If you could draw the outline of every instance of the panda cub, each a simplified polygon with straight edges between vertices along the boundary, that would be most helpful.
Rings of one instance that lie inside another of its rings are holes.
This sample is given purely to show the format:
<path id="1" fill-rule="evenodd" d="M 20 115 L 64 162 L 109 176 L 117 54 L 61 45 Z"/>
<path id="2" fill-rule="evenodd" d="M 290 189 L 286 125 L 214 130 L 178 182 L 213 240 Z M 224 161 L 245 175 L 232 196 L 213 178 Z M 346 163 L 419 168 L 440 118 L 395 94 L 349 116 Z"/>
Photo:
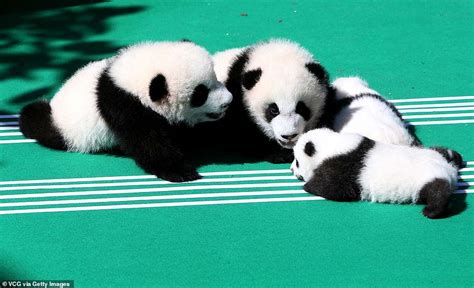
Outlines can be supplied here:
<path id="1" fill-rule="evenodd" d="M 306 130 L 310 123 L 317 122 L 322 115 L 329 89 L 328 76 L 327 72 L 313 57 L 309 52 L 296 43 L 279 39 L 273 39 L 247 47 L 232 49 L 217 53 L 213 57 L 216 73 L 219 81 L 223 82 L 232 94 L 234 99 L 226 115 L 221 121 L 201 125 L 200 135 L 207 135 L 210 139 L 219 131 L 218 135 L 226 135 L 216 139 L 224 144 L 219 146 L 233 147 L 241 152 L 249 153 L 274 163 L 285 162 L 289 163 L 292 159 L 292 153 L 291 149 L 300 135 Z"/>
<path id="2" fill-rule="evenodd" d="M 371 89 L 365 81 L 357 77 L 345 77 L 338 78 L 331 84 L 335 92 L 336 103 L 332 121 L 329 125 L 334 131 L 344 133 L 356 133 L 364 136 L 376 141 L 394 144 L 412 146 L 419 146 L 420 142 L 411 134 L 397 109 L 390 103 L 385 100 L 377 91 Z"/>
<path id="3" fill-rule="evenodd" d="M 41 144 L 50 148 L 87 153 L 105 151 L 118 146 L 121 151 L 135 160 L 137 164 L 147 172 L 170 181 L 186 181 L 198 179 L 200 175 L 185 159 L 178 136 L 181 127 L 192 126 L 200 122 L 213 121 L 223 117 L 232 100 L 232 96 L 222 83 L 218 82 L 213 67 L 212 58 L 206 50 L 191 42 L 150 42 L 130 46 L 123 49 L 114 57 L 100 61 L 92 62 L 76 72 L 61 88 L 54 96 L 50 102 L 41 101 L 27 105 L 20 114 L 20 129 L 26 137 L 35 139 Z"/>
<path id="4" fill-rule="evenodd" d="M 350 201 L 365 200 L 375 202 L 400 203 L 426 203 L 423 213 L 426 217 L 433 218 L 441 217 L 447 208 L 450 197 L 456 188 L 457 180 L 457 168 L 435 150 L 376 142 L 360 135 L 338 133 L 326 128 L 321 128 L 310 131 L 301 136 L 294 148 L 295 159 L 291 166 L 292 171 L 298 179 L 305 181 L 304 190 L 310 193 L 335 201 Z"/>

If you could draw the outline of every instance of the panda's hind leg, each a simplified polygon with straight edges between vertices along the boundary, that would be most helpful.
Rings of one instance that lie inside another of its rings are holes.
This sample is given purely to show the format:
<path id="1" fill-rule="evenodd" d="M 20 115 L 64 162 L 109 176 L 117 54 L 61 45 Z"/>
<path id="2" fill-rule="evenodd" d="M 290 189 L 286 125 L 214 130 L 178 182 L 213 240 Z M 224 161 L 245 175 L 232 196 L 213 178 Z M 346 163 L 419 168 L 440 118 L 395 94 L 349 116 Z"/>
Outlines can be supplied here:
<path id="1" fill-rule="evenodd" d="M 431 147 L 429 148 L 435 151 L 436 151 L 442 155 L 447 161 L 453 164 L 459 169 L 463 168 L 464 166 L 463 158 L 462 158 L 461 154 L 454 150 L 445 148 L 443 147 Z"/>
<path id="2" fill-rule="evenodd" d="M 20 114 L 19 123 L 20 129 L 25 137 L 35 139 L 44 146 L 59 150 L 67 150 L 67 146 L 57 127 L 54 125 L 52 117 L 50 104 L 46 101 L 39 101 L 27 105 L 22 110 Z"/>
<path id="3" fill-rule="evenodd" d="M 443 217 L 448 207 L 453 188 L 447 180 L 437 178 L 432 181 L 424 185 L 420 192 L 420 202 L 426 203 L 426 205 L 422 212 L 424 216 L 433 219 Z"/>

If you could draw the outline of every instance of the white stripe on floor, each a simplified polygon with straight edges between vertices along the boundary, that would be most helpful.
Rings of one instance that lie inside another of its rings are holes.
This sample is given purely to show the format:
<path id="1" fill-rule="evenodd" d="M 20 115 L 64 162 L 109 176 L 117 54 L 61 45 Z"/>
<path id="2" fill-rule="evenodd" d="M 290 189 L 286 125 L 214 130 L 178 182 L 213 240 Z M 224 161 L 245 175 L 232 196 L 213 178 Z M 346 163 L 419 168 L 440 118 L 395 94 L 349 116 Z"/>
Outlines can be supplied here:
<path id="1" fill-rule="evenodd" d="M 262 203 L 279 202 L 308 201 L 321 200 L 324 198 L 313 196 L 308 196 L 304 197 L 274 198 L 250 199 L 224 200 L 206 201 L 181 202 L 163 203 L 138 204 L 118 205 L 94 206 L 73 207 L 59 208 L 28 209 L 14 210 L 6 210 L 0 211 L 0 215 L 11 214 L 43 213 L 56 212 L 88 211 L 97 210 L 110 210 L 123 209 L 146 208 L 171 207 L 186 206 L 198 206 L 211 205 L 234 204 Z"/>
<path id="2" fill-rule="evenodd" d="M 459 180 L 472 179 L 474 179 L 474 175 L 462 175 L 458 177 Z"/>
<path id="3" fill-rule="evenodd" d="M 0 137 L 15 136 L 22 136 L 24 135 L 20 132 L 8 132 L 6 133 L 0 133 Z"/>
<path id="4" fill-rule="evenodd" d="M 415 115 L 411 115 L 403 116 L 403 119 L 407 120 L 408 119 L 416 119 L 431 118 L 435 119 L 436 118 L 448 118 L 467 117 L 474 117 L 474 113 L 459 113 L 455 114 L 431 114 Z"/>
<path id="5" fill-rule="evenodd" d="M 85 188 L 111 187 L 124 186 L 141 186 L 164 185 L 181 185 L 184 183 L 180 183 L 165 181 L 142 181 L 138 182 L 125 182 L 103 183 L 79 184 L 53 185 L 20 186 L 6 187 L 0 187 L 0 191 L 34 190 L 55 189 Z M 260 177 L 252 177 L 218 178 L 212 178 L 200 179 L 189 183 L 197 184 L 200 183 L 217 183 L 252 181 L 263 181 L 286 180 L 296 180 L 296 176 L 264 176 Z"/>
<path id="6" fill-rule="evenodd" d="M 13 126 L 11 127 L 0 127 L 0 131 L 7 130 L 19 130 L 19 127 L 17 126 Z"/>
<path id="7" fill-rule="evenodd" d="M 474 102 L 459 102 L 457 103 L 453 103 L 433 104 L 423 104 L 403 105 L 396 105 L 396 108 L 399 109 L 405 109 L 424 108 L 434 108 L 453 107 L 469 107 L 474 106 Z"/>
<path id="8" fill-rule="evenodd" d="M 30 209 L 6 210 L 0 211 L 0 215 L 15 214 L 47 213 L 58 212 L 88 211 L 109 210 L 143 208 L 177 207 L 190 206 L 218 205 L 229 204 L 241 204 L 260 203 L 283 202 L 306 201 L 324 200 L 324 198 L 313 196 L 307 196 L 303 197 L 289 197 L 273 198 L 241 199 L 225 200 L 203 201 L 182 202 L 160 203 L 131 204 L 119 205 L 92 206 L 72 207 L 50 208 Z M 473 193 L 474 189 L 467 190 L 458 190 L 454 193 L 458 194 Z"/>
<path id="9" fill-rule="evenodd" d="M 438 108 L 418 109 L 400 109 L 399 111 L 401 114 L 408 113 L 429 112 L 441 112 L 460 111 L 469 111 L 474 110 L 474 107 L 454 107 L 452 108 Z"/>
<path id="10" fill-rule="evenodd" d="M 10 144 L 27 143 L 31 143 L 36 142 L 36 140 L 30 139 L 21 139 L 19 140 L 0 140 L 0 144 Z"/>
<path id="11" fill-rule="evenodd" d="M 17 114 L 2 114 L 4 115 L 0 115 L 0 119 L 15 119 L 19 117 L 19 115 Z"/>
<path id="12" fill-rule="evenodd" d="M 432 125 L 437 125 L 456 124 L 465 124 L 474 123 L 474 119 L 472 120 L 449 120 L 431 121 L 421 121 L 409 122 L 408 124 L 412 126 Z"/>
<path id="13" fill-rule="evenodd" d="M 0 126 L 14 126 L 12 125 L 18 126 L 19 122 L 15 121 L 17 122 L 0 122 Z"/>
<path id="14" fill-rule="evenodd" d="M 184 191 L 207 190 L 232 189 L 254 188 L 287 187 L 292 187 L 303 186 L 303 182 L 289 182 L 285 183 L 270 183 L 248 184 L 219 185 L 184 186 L 174 187 L 147 188 L 131 189 L 107 190 L 82 191 L 70 192 L 35 193 L 25 194 L 0 195 L 0 199 L 13 199 L 34 198 L 57 197 L 67 197 L 76 196 L 97 195 L 122 194 L 144 193 L 163 192 Z"/>
<path id="15" fill-rule="evenodd" d="M 474 99 L 474 96 L 448 96 L 444 97 L 440 97 L 420 98 L 400 99 L 387 100 L 393 103 L 397 103 L 414 102 L 423 102 L 442 101 L 463 100 Z"/>
<path id="16" fill-rule="evenodd" d="M 153 175 L 137 175 L 135 176 L 114 176 L 100 177 L 78 178 L 64 178 L 48 179 L 26 180 L 22 180 L 6 181 L 0 182 L 0 185 L 10 185 L 29 184 L 52 183 L 79 182 L 102 181 L 130 180 L 145 179 L 159 179 Z M 241 170 L 227 171 L 205 172 L 199 172 L 203 176 L 222 176 L 233 175 L 274 174 L 278 174 L 291 173 L 290 169 L 273 169 L 269 170 Z"/>
<path id="17" fill-rule="evenodd" d="M 169 195 L 150 196 L 128 197 L 102 198 L 94 199 L 63 200 L 41 201 L 18 202 L 4 203 L 0 203 L 0 207 L 14 207 L 33 206 L 56 205 L 74 204 L 97 203 L 122 202 L 135 201 L 163 200 L 182 199 L 214 198 L 223 197 L 259 196 L 277 195 L 308 194 L 304 190 L 276 190 L 272 191 L 260 191 L 238 192 L 216 193 L 203 193 L 191 194 Z"/>

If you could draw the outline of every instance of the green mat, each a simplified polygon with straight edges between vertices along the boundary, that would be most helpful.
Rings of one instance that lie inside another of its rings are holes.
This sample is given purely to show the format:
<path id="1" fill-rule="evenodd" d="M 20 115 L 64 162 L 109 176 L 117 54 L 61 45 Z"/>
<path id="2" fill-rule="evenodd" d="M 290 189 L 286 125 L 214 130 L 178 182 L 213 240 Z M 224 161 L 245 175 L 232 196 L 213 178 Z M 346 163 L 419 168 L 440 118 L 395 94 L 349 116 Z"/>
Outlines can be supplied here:
<path id="1" fill-rule="evenodd" d="M 0 279 L 37 280 L 73 280 L 76 287 L 229 287 L 319 286 L 324 287 L 474 287 L 474 221 L 472 188 L 474 176 L 474 59 L 474 1 L 219 1 L 117 1 L 46 1 L 44 6 L 36 4 L 23 11 L 9 1 L 11 10 L 0 13 Z M 447 146 L 460 152 L 468 163 L 461 173 L 454 216 L 436 221 L 423 218 L 420 206 L 329 202 L 304 193 L 299 182 L 290 175 L 289 166 L 266 163 L 240 163 L 202 166 L 203 181 L 183 184 L 170 184 L 145 174 L 130 159 L 104 155 L 85 155 L 48 150 L 22 137 L 18 129 L 17 115 L 22 106 L 40 98 L 50 98 L 66 78 L 87 62 L 110 56 L 122 46 L 146 40 L 176 40 L 188 38 L 208 48 L 211 52 L 248 45 L 272 37 L 283 37 L 299 42 L 326 66 L 332 78 L 359 75 L 396 105 L 406 120 L 412 123 L 424 144 Z"/>

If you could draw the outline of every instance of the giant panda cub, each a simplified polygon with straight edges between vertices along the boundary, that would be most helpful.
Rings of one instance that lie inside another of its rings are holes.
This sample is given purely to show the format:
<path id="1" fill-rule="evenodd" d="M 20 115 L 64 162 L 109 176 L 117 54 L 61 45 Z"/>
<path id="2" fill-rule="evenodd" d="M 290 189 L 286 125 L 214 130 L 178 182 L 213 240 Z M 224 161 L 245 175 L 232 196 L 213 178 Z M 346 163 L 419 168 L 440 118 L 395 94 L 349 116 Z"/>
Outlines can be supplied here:
<path id="1" fill-rule="evenodd" d="M 233 97 L 222 83 L 218 82 L 213 67 L 212 58 L 206 50 L 189 41 L 182 42 L 153 42 L 137 44 L 123 49 L 115 57 L 91 63 L 76 72 L 61 88 L 54 96 L 50 102 L 42 101 L 27 105 L 20 114 L 20 129 L 26 137 L 36 139 L 41 144 L 50 148 L 89 153 L 109 150 L 117 146 L 147 172 L 170 181 L 186 181 L 198 179 L 200 175 L 187 161 L 181 149 L 181 144 L 178 137 L 180 127 L 193 126 L 199 122 L 212 121 L 222 118 Z"/>
<path id="2" fill-rule="evenodd" d="M 290 167 L 297 178 L 305 181 L 304 190 L 310 193 L 335 201 L 350 201 L 365 200 L 375 202 L 400 203 L 426 203 L 423 213 L 426 217 L 433 218 L 441 217 L 447 208 L 450 197 L 456 187 L 457 179 L 457 168 L 435 150 L 376 142 L 360 135 L 338 133 L 326 128 L 322 128 L 309 131 L 301 136 L 294 148 L 295 160 Z"/>
<path id="3" fill-rule="evenodd" d="M 322 115 L 329 89 L 328 75 L 324 68 L 317 62 L 309 52 L 297 44 L 286 40 L 274 39 L 247 47 L 232 49 L 215 54 L 213 58 L 216 72 L 219 81 L 223 82 L 232 94 L 234 99 L 225 116 L 222 120 L 214 123 L 205 123 L 200 126 L 199 135 L 208 135 L 202 138 L 217 139 L 213 135 L 220 135 L 216 141 L 227 148 L 231 147 L 241 152 L 275 163 L 284 162 L 290 163 L 293 158 L 291 149 L 300 135 L 306 130 L 310 123 L 317 122 Z"/>
<path id="4" fill-rule="evenodd" d="M 335 80 L 331 85 L 335 91 L 336 104 L 332 121 L 329 125 L 334 131 L 344 133 L 356 133 L 369 138 L 375 141 L 394 144 L 412 146 L 419 146 L 420 142 L 415 137 L 407 128 L 406 124 L 398 111 L 392 104 L 388 102 L 376 91 L 370 88 L 366 82 L 360 78 L 356 77 L 342 77 Z"/>

